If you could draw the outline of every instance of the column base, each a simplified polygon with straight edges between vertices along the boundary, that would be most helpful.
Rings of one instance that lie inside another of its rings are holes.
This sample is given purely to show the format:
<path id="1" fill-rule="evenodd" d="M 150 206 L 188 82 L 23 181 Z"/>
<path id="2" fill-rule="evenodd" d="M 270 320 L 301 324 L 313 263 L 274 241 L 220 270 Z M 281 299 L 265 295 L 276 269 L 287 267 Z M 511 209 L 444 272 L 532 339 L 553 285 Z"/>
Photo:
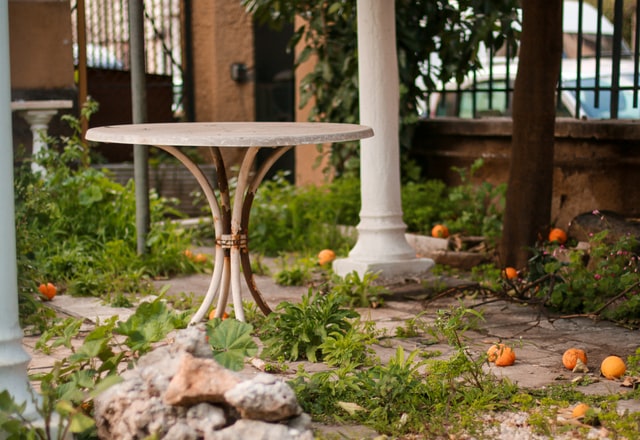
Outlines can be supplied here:
<path id="1" fill-rule="evenodd" d="M 354 271 L 362 278 L 366 272 L 379 273 L 379 278 L 388 282 L 401 281 L 407 278 L 413 278 L 426 276 L 435 263 L 432 259 L 427 258 L 403 259 L 393 260 L 381 262 L 359 261 L 353 258 L 336 259 L 332 266 L 334 273 L 343 277 Z"/>

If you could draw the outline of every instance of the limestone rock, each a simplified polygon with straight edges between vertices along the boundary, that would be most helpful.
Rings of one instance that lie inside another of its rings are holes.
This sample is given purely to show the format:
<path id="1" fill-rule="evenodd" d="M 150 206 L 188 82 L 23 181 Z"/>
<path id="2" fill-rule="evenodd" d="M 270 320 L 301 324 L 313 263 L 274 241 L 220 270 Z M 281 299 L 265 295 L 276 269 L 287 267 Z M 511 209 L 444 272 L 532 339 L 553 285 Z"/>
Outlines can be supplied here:
<path id="1" fill-rule="evenodd" d="M 311 431 L 300 431 L 290 428 L 285 425 L 254 420 L 243 419 L 224 429 L 205 436 L 205 440 L 235 440 L 240 439 L 263 440 L 313 440 L 313 435 Z"/>
<path id="2" fill-rule="evenodd" d="M 266 374 L 261 374 L 250 380 L 242 381 L 238 375 L 224 368 L 215 361 L 201 329 L 192 327 L 177 334 L 173 343 L 157 348 L 140 359 L 137 366 L 122 375 L 124 380 L 101 393 L 95 400 L 95 420 L 99 439 L 140 440 L 151 437 L 168 440 L 264 439 L 295 440 L 313 440 L 310 417 L 302 412 L 292 389 L 282 380 Z M 268 423 L 282 421 L 286 423 Z"/>
<path id="3" fill-rule="evenodd" d="M 170 382 L 163 398 L 166 404 L 188 406 L 203 402 L 224 402 L 224 396 L 225 392 L 236 386 L 241 381 L 238 377 L 211 358 L 207 359 L 196 358 L 186 352 L 182 357 L 177 370 Z"/>
<path id="4" fill-rule="evenodd" d="M 302 410 L 298 403 L 294 392 L 290 386 L 276 377 L 262 373 L 250 380 L 242 382 L 224 394 L 226 401 L 237 409 L 243 418 L 247 419 L 262 420 L 271 422 L 284 420 L 301 414 Z"/>

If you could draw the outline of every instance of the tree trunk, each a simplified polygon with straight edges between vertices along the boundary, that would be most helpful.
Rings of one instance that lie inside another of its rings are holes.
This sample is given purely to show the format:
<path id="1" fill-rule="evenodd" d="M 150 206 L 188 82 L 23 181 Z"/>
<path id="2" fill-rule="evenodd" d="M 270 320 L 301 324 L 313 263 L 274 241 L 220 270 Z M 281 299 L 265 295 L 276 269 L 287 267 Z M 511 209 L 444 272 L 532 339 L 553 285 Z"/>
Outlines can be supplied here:
<path id="1" fill-rule="evenodd" d="M 500 247 L 500 258 L 505 266 L 521 267 L 525 266 L 537 241 L 546 237 L 550 226 L 553 174 L 555 112 L 556 103 L 555 92 L 559 77 L 562 49 L 562 0 L 528 0 L 523 2 L 523 20 L 518 71 L 514 87 L 513 108 L 513 130 L 511 156 L 502 241 Z"/>

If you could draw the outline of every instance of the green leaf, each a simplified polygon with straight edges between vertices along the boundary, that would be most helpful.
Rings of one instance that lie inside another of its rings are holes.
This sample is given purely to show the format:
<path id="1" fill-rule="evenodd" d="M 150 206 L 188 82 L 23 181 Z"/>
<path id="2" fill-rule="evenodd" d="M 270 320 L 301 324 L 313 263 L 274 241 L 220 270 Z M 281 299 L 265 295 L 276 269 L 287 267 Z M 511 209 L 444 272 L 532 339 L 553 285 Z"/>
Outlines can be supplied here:
<path id="1" fill-rule="evenodd" d="M 245 323 L 232 319 L 220 321 L 212 320 L 207 326 L 207 334 L 209 338 L 209 343 L 213 350 L 213 358 L 225 367 L 237 372 L 242 369 L 244 364 L 244 358 L 248 356 L 254 356 L 257 352 L 258 348 L 251 335 L 253 328 L 250 324 Z"/>

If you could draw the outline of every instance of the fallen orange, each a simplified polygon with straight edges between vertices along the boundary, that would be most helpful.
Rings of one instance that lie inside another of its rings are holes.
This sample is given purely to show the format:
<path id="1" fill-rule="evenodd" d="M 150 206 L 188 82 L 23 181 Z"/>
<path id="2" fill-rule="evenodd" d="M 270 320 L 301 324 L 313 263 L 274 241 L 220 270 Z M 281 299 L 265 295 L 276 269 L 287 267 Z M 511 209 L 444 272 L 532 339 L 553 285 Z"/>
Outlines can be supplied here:
<path id="1" fill-rule="evenodd" d="M 38 289 L 43 296 L 48 300 L 52 300 L 55 296 L 57 293 L 57 289 L 55 285 L 51 283 L 43 283 L 39 285 Z"/>
<path id="2" fill-rule="evenodd" d="M 566 243 L 567 239 L 567 235 L 564 230 L 563 230 L 559 228 L 554 228 L 549 232 L 549 236 L 548 238 L 550 242 L 556 242 L 560 244 L 562 244 Z"/>
<path id="3" fill-rule="evenodd" d="M 436 224 L 432 229 L 431 233 L 432 237 L 437 238 L 448 238 L 449 236 L 449 232 L 448 228 L 444 225 L 440 224 Z"/>
<path id="4" fill-rule="evenodd" d="M 199 253 L 193 257 L 193 261 L 197 263 L 206 263 L 207 261 L 207 257 L 205 254 Z"/>
<path id="5" fill-rule="evenodd" d="M 624 362 L 620 357 L 611 355 L 604 359 L 601 364 L 601 372 L 604 377 L 608 379 L 616 379 L 621 377 L 626 371 L 626 366 Z"/>
<path id="6" fill-rule="evenodd" d="M 331 262 L 336 259 L 336 255 L 334 251 L 329 249 L 324 249 L 319 252 L 318 257 L 318 264 L 322 266 Z"/>
<path id="7" fill-rule="evenodd" d="M 512 267 L 508 267 L 503 270 L 503 276 L 508 279 L 515 279 L 518 277 L 518 273 L 516 269 Z"/>
<path id="8" fill-rule="evenodd" d="M 209 320 L 211 320 L 215 318 L 216 312 L 216 308 L 212 309 L 209 315 Z M 227 312 L 223 312 L 221 319 L 224 320 L 230 317 L 229 316 Z"/>
<path id="9" fill-rule="evenodd" d="M 573 410 L 572 413 L 572 417 L 575 418 L 583 417 L 587 411 L 590 407 L 590 406 L 584 403 L 579 403 L 581 404 L 576 405 Z"/>
<path id="10" fill-rule="evenodd" d="M 501 343 L 492 345 L 487 351 L 487 358 L 489 362 L 493 362 L 497 366 L 509 366 L 514 364 L 516 359 L 516 355 L 512 348 L 509 347 Z"/>
<path id="11" fill-rule="evenodd" d="M 583 364 L 587 365 L 587 357 L 585 352 L 581 349 L 573 348 L 569 348 L 563 353 L 562 360 L 563 365 L 569 370 L 573 370 L 576 366 L 578 359 L 580 359 Z"/>

